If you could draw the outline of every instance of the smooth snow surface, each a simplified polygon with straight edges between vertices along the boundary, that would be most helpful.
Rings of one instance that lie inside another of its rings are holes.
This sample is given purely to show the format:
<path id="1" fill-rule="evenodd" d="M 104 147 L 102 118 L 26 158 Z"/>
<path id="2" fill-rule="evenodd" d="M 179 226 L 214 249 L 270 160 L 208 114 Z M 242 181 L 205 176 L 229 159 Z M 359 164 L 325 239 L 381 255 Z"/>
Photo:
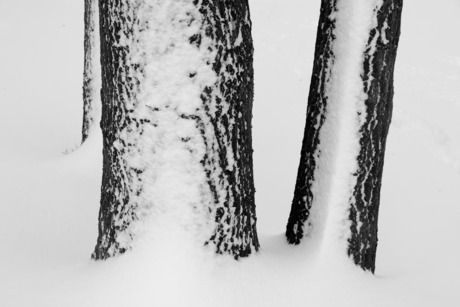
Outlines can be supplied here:
<path id="1" fill-rule="evenodd" d="M 455 37 L 459 26 L 460 1 L 454 0 L 406 0 L 403 9 L 402 34 L 396 63 L 394 113 L 388 141 L 382 190 L 376 275 L 366 274 L 341 258 L 323 258 L 307 245 L 289 246 L 283 236 L 293 192 L 305 119 L 305 114 L 320 1 L 309 1 L 255 0 L 250 0 L 255 48 L 254 156 L 258 223 L 262 251 L 258 255 L 236 262 L 230 257 L 214 257 L 195 249 L 188 235 L 171 223 L 156 224 L 139 249 L 113 260 L 96 263 L 88 260 L 96 242 L 101 172 L 101 136 L 96 132 L 79 149 L 82 110 L 81 87 L 83 63 L 83 1 L 70 0 L 0 1 L 0 33 L 3 41 L 0 56 L 3 60 L 0 88 L 1 113 L 0 132 L 0 239 L 2 250 L 0 257 L 0 307 L 183 306 L 274 306 L 350 306 L 357 307 L 380 306 L 460 306 L 460 249 L 458 236 L 460 232 L 460 41 Z"/>

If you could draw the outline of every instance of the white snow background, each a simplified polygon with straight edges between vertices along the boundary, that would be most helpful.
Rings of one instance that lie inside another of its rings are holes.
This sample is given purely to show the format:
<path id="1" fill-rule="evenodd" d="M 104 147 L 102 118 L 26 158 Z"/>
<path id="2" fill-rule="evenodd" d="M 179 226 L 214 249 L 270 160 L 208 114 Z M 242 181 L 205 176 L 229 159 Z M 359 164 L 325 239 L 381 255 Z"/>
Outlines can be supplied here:
<path id="1" fill-rule="evenodd" d="M 202 306 L 355 306 L 460 306 L 460 41 L 457 33 L 460 28 L 460 0 L 406 0 L 403 7 L 402 30 L 395 74 L 394 115 L 387 146 L 379 221 L 379 240 L 376 275 L 365 273 L 339 257 L 326 259 L 310 250 L 307 244 L 292 247 L 286 243 L 283 234 L 290 208 L 299 159 L 319 11 L 320 0 L 250 0 L 255 50 L 255 94 L 253 128 L 255 174 L 258 229 L 262 247 L 259 254 L 237 262 L 227 257 L 208 257 L 194 250 L 179 231 L 158 225 L 142 248 L 107 262 L 93 262 L 89 258 L 96 242 L 102 160 L 100 134 L 95 134 L 80 148 L 82 109 L 83 29 L 83 0 L 16 1 L 0 0 L 0 116 L 0 306 L 60 306 Z"/>

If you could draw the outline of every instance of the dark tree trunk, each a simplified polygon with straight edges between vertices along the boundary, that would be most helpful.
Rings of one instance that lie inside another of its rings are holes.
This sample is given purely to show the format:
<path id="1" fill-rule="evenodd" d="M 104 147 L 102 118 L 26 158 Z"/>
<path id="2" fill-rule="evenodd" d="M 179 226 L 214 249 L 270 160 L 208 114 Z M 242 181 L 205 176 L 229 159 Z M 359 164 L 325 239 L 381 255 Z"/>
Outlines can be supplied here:
<path id="1" fill-rule="evenodd" d="M 122 253 L 131 248 L 147 220 L 160 219 L 169 212 L 186 212 L 175 221 L 186 228 L 205 245 L 212 246 L 215 252 L 229 254 L 236 258 L 247 256 L 258 249 L 254 195 L 251 128 L 253 91 L 253 51 L 248 1 L 191 1 L 187 0 L 169 1 L 105 1 L 100 0 L 102 75 L 102 88 L 103 174 L 99 220 L 99 236 L 92 258 L 103 259 Z M 178 200 L 178 195 L 187 190 L 195 191 Z"/>
<path id="2" fill-rule="evenodd" d="M 367 109 L 365 122 L 361 127 L 360 152 L 358 158 L 358 164 L 357 179 L 351 199 L 350 217 L 351 223 L 351 235 L 349 242 L 348 254 L 353 258 L 356 264 L 367 270 L 375 271 L 375 265 L 377 242 L 378 216 L 386 140 L 392 116 L 393 98 L 393 75 L 400 31 L 402 0 L 385 0 L 377 14 L 377 25 L 371 30 L 365 54 L 362 75 L 364 91 L 367 95 L 365 102 Z M 372 44 L 376 39 L 376 49 L 372 51 Z"/>
<path id="3" fill-rule="evenodd" d="M 372 13 L 373 23 L 363 53 L 361 64 L 362 97 L 363 109 L 357 108 L 353 120 L 358 128 L 357 135 L 359 152 L 355 153 L 356 169 L 348 175 L 348 184 L 353 187 L 347 190 L 346 198 L 342 200 L 346 208 L 349 228 L 346 241 L 348 254 L 361 268 L 374 272 L 377 241 L 377 225 L 386 137 L 391 119 L 393 92 L 393 73 L 400 31 L 402 0 L 383 0 L 379 5 L 378 1 Z M 338 7 L 341 0 L 323 0 L 317 36 L 314 67 L 308 103 L 306 126 L 302 145 L 301 158 L 291 212 L 287 227 L 286 236 L 290 243 L 299 244 L 302 238 L 308 233 L 312 223 L 310 216 L 314 206 L 326 206 L 327 201 L 315 199 L 315 190 L 312 186 L 319 176 L 335 176 L 334 172 L 327 173 L 316 165 L 322 161 L 324 155 L 319 145 L 331 141 L 325 136 L 320 137 L 324 122 L 334 120 L 327 116 L 336 106 L 329 103 L 327 87 L 338 78 L 346 78 L 346 76 L 337 76 L 341 71 L 332 72 L 335 63 L 339 60 L 334 52 L 334 42 L 343 32 L 337 31 L 336 17 L 342 13 Z M 331 155 L 338 156 L 344 148 L 336 144 L 335 150 Z M 335 193 L 331 188 L 330 193 Z"/>
<path id="4" fill-rule="evenodd" d="M 82 136 L 82 143 L 86 140 L 92 128 L 100 116 L 99 96 L 100 84 L 100 76 L 98 42 L 98 17 L 97 0 L 85 0 L 84 9 L 84 60 L 83 83 L 83 113 Z"/>
<path id="5" fill-rule="evenodd" d="M 307 230 L 311 206 L 313 201 L 313 197 L 312 184 L 315 179 L 315 172 L 318 156 L 315 156 L 320 141 L 319 134 L 326 117 L 327 97 L 325 93 L 325 86 L 331 73 L 331 65 L 334 57 L 332 49 L 334 38 L 335 21 L 328 17 L 335 11 L 336 0 L 322 1 L 316 41 L 314 61 L 307 108 L 306 123 L 302 145 L 301 156 L 291 210 L 287 226 L 286 235 L 289 243 L 294 244 L 299 244 L 304 235 L 304 229 Z"/>

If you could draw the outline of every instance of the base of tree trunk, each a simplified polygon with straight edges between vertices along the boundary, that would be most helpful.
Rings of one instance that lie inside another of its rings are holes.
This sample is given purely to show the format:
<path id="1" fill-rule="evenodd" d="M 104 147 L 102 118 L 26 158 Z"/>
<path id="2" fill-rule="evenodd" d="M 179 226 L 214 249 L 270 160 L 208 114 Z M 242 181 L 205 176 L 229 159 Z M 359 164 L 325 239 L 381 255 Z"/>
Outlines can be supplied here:
<path id="1" fill-rule="evenodd" d="M 230 254 L 236 259 L 247 256 L 258 250 L 254 196 L 251 126 L 253 93 L 253 48 L 251 36 L 251 23 L 247 1 L 166 1 L 134 3 L 124 0 L 115 3 L 100 1 L 103 81 L 102 90 L 103 112 L 101 125 L 104 139 L 104 163 L 98 240 L 93 259 L 104 259 L 123 253 L 132 247 L 134 241 L 146 228 L 145 223 L 153 217 L 158 220 L 164 215 L 172 215 L 178 224 L 189 230 L 204 244 L 210 246 L 219 254 Z"/>
<path id="2" fill-rule="evenodd" d="M 391 118 L 393 91 L 393 74 L 400 29 L 402 0 L 364 1 L 359 0 L 348 3 L 344 0 L 323 0 L 318 30 L 313 71 L 308 104 L 306 124 L 294 197 L 286 232 L 288 243 L 299 244 L 305 236 L 315 237 L 324 246 L 339 246 L 338 250 L 345 245 L 349 257 L 359 266 L 366 270 L 374 271 L 377 242 L 377 225 L 386 138 Z"/>

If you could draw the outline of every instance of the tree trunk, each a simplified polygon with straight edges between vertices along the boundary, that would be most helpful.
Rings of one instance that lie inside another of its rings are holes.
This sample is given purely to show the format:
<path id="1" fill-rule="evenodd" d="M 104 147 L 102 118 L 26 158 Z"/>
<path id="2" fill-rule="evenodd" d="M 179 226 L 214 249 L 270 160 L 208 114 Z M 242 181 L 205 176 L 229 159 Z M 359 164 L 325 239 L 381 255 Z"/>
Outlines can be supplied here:
<path id="1" fill-rule="evenodd" d="M 93 126 L 100 118 L 100 80 L 99 43 L 98 15 L 97 0 L 85 0 L 84 9 L 85 9 L 84 18 L 84 61 L 83 84 L 83 113 L 82 136 L 82 143 L 86 140 Z"/>
<path id="2" fill-rule="evenodd" d="M 187 229 L 201 244 L 212 246 L 215 252 L 230 254 L 236 258 L 247 256 L 258 249 L 254 196 L 251 127 L 253 92 L 253 50 L 248 1 L 212 1 L 204 0 L 121 1 L 100 1 L 102 73 L 102 86 L 103 176 L 98 240 L 92 258 L 103 259 L 122 253 L 131 248 L 134 242 L 150 223 L 167 218 Z"/>
<path id="3" fill-rule="evenodd" d="M 310 236 L 320 241 L 323 249 L 333 245 L 344 246 L 355 263 L 365 269 L 374 272 L 377 241 L 377 223 L 386 138 L 391 120 L 393 92 L 393 73 L 400 32 L 402 0 L 358 1 L 351 3 L 341 0 L 323 0 L 317 36 L 314 67 L 308 103 L 306 125 L 296 186 L 286 233 L 289 243 L 298 244 L 304 236 Z M 351 18 L 356 23 L 350 24 Z"/>

